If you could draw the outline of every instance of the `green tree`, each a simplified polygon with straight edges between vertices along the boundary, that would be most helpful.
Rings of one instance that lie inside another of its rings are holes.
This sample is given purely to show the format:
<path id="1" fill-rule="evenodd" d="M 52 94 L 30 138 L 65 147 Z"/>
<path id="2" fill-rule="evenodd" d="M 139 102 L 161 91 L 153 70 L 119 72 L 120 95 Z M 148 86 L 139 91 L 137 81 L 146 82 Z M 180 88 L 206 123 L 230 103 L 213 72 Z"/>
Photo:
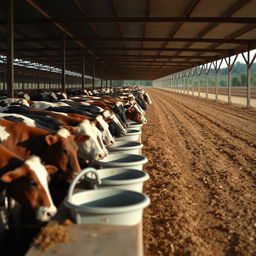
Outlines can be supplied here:
<path id="1" fill-rule="evenodd" d="M 240 86 L 241 85 L 241 81 L 239 76 L 235 76 L 233 77 L 232 78 L 232 86 Z"/>
<path id="2" fill-rule="evenodd" d="M 227 85 L 227 81 L 223 80 L 220 81 L 220 86 L 226 86 Z"/>
<path id="3" fill-rule="evenodd" d="M 241 85 L 245 86 L 247 83 L 247 77 L 246 73 L 242 73 L 240 76 L 241 81 Z"/>

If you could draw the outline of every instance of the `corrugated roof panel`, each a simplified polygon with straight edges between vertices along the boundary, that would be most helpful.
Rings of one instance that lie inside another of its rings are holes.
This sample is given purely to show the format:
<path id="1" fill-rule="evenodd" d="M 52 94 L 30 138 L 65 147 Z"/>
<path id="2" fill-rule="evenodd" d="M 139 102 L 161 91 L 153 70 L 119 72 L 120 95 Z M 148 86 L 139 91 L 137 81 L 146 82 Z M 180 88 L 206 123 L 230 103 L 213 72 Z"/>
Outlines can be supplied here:
<path id="1" fill-rule="evenodd" d="M 136 48 L 141 47 L 141 42 L 135 41 L 124 41 L 124 45 L 127 47 L 138 47 Z"/>
<path id="2" fill-rule="evenodd" d="M 214 56 L 218 56 L 219 54 L 211 52 L 207 52 L 209 53 L 202 53 L 201 56 L 208 56 L 213 57 Z"/>
<path id="3" fill-rule="evenodd" d="M 193 43 L 188 47 L 191 48 L 211 48 L 209 47 L 213 44 L 209 43 L 203 43 L 195 42 L 197 43 Z"/>
<path id="4" fill-rule="evenodd" d="M 142 55 L 154 55 L 158 53 L 158 51 L 142 51 Z"/>
<path id="5" fill-rule="evenodd" d="M 93 24 L 97 30 L 98 35 L 101 37 L 115 37 L 119 36 L 119 32 L 116 24 L 108 23 L 99 23 L 101 24 L 97 23 L 99 24 Z"/>
<path id="6" fill-rule="evenodd" d="M 120 25 L 122 33 L 124 37 L 142 37 L 144 30 L 144 25 L 141 23 L 137 24 L 139 23 L 124 23 Z"/>
<path id="7" fill-rule="evenodd" d="M 244 27 L 244 24 L 239 24 L 223 23 L 218 25 L 204 36 L 202 37 L 205 38 L 225 38 L 231 35 L 235 32 Z"/>
<path id="8" fill-rule="evenodd" d="M 53 0 L 55 1 L 49 0 L 43 0 L 45 1 L 37 0 L 33 0 L 38 6 L 47 11 L 48 14 L 52 17 L 75 17 L 82 16 L 82 15 L 78 10 L 73 1 Z M 28 9 L 23 7 L 23 8 L 20 9 L 25 12 L 31 8 L 28 3 L 26 3 L 26 7 L 28 7 Z"/>
<path id="9" fill-rule="evenodd" d="M 256 17 L 256 1 L 254 0 L 249 2 L 244 6 L 244 7 L 239 10 L 233 15 L 231 16 L 236 17 Z"/>
<path id="10" fill-rule="evenodd" d="M 174 37 L 181 38 L 189 38 L 194 37 L 204 29 L 210 25 L 210 23 L 191 23 L 186 22 L 185 24 L 184 22 L 176 33 Z"/>
<path id="11" fill-rule="evenodd" d="M 148 23 L 146 24 L 145 35 L 148 37 L 168 37 L 169 34 L 175 23 Z"/>
<path id="12" fill-rule="evenodd" d="M 198 53 L 196 52 L 180 52 L 179 55 L 182 56 L 192 56 Z"/>
<path id="13" fill-rule="evenodd" d="M 165 47 L 168 48 L 173 48 L 171 47 L 176 48 L 184 48 L 185 47 L 187 43 L 183 42 L 169 42 L 167 46 Z"/>
<path id="14" fill-rule="evenodd" d="M 220 16 L 232 7 L 234 3 L 237 3 L 237 1 L 231 0 L 201 0 L 193 11 L 190 16 L 193 17 L 216 17 Z"/>
<path id="15" fill-rule="evenodd" d="M 250 32 L 245 33 L 242 35 L 236 38 L 239 39 L 248 39 L 248 40 L 252 39 L 256 40 L 256 28 L 249 31 Z"/>
<path id="16" fill-rule="evenodd" d="M 88 17 L 92 17 L 96 16 L 101 17 L 111 17 L 114 15 L 112 6 L 110 3 L 110 1 L 102 0 L 79 0 L 83 9 Z"/>
<path id="17" fill-rule="evenodd" d="M 215 48 L 217 49 L 232 49 L 237 47 L 237 45 L 236 44 L 226 43 L 221 45 L 217 47 Z"/>
<path id="18" fill-rule="evenodd" d="M 177 52 L 167 51 L 162 51 L 160 55 L 162 56 L 166 55 L 170 56 L 177 55 Z"/>
<path id="19" fill-rule="evenodd" d="M 145 47 L 152 48 L 150 47 L 159 48 L 162 46 L 162 42 L 143 42 L 143 47 L 147 48 Z"/>
<path id="20" fill-rule="evenodd" d="M 117 15 L 120 17 L 132 17 L 141 16 L 145 16 L 145 12 L 147 1 L 148 0 L 126 0 L 128 1 L 120 0 L 116 0 L 114 1 L 117 12 Z M 110 0 L 109 3 L 111 2 Z"/>
<path id="21" fill-rule="evenodd" d="M 190 3 L 190 1 L 186 0 L 151 0 L 150 3 L 150 16 L 161 17 L 174 17 L 183 16 L 184 12 Z"/>

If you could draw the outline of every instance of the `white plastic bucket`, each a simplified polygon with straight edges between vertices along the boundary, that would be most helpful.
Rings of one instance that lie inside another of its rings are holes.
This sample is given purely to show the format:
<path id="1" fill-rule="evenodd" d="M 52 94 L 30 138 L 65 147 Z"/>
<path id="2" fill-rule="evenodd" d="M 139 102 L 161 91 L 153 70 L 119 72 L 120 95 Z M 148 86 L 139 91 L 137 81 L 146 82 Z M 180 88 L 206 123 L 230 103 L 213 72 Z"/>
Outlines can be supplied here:
<path id="1" fill-rule="evenodd" d="M 119 154 L 121 153 L 113 154 L 109 154 L 109 155 L 103 159 L 99 160 L 97 160 L 94 162 L 102 168 L 130 168 L 140 170 L 144 169 L 143 168 L 143 164 L 147 163 L 148 161 L 149 160 L 145 157 L 140 155 L 130 154 Z"/>
<path id="2" fill-rule="evenodd" d="M 133 141 L 125 141 L 119 140 L 121 141 L 116 141 L 113 146 L 107 147 L 107 148 L 110 153 L 116 153 L 133 154 L 141 154 L 141 150 L 143 146 L 144 145 L 139 142 Z"/>
<path id="3" fill-rule="evenodd" d="M 125 129 L 139 129 L 137 130 L 141 131 L 141 129 L 143 125 L 144 124 L 140 124 L 136 122 L 128 122 L 128 127 Z"/>
<path id="4" fill-rule="evenodd" d="M 96 186 L 101 189 L 104 188 L 108 188 L 121 189 L 130 190 L 138 192 L 142 192 L 143 188 L 143 183 L 147 180 L 149 179 L 149 174 L 145 172 L 140 170 L 133 169 L 117 168 L 107 168 L 105 169 L 94 170 L 97 173 L 101 183 L 97 184 L 99 182 L 95 181 L 94 174 L 93 176 L 90 172 L 85 176 L 85 180 L 90 184 L 91 188 L 95 187 Z"/>
<path id="5" fill-rule="evenodd" d="M 105 189 L 91 190 L 77 193 L 73 194 L 75 186 L 81 177 L 85 175 L 89 171 L 95 170 L 91 168 L 85 169 L 77 175 L 70 185 L 67 197 L 64 202 L 65 206 L 70 209 L 73 220 L 78 224 L 98 224 L 121 225 L 134 225 L 140 223 L 142 219 L 143 213 L 143 209 L 150 204 L 150 200 L 148 196 L 142 193 L 132 191 L 128 190 L 116 189 Z"/>
<path id="6" fill-rule="evenodd" d="M 140 141 L 141 133 L 141 131 L 137 129 L 128 129 L 126 134 L 125 135 L 121 137 L 115 138 L 115 140 L 120 141 L 120 140 L 131 141 Z"/>

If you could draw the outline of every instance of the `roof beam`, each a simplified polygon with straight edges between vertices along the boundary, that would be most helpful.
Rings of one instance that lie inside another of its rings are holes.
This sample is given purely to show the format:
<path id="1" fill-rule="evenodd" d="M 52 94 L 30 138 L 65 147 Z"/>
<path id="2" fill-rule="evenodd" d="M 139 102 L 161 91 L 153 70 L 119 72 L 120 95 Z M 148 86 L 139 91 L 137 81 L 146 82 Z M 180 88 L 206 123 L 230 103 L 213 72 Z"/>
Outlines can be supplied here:
<path id="1" fill-rule="evenodd" d="M 139 50 L 148 51 L 157 51 L 162 50 L 160 51 L 178 52 L 176 51 L 185 52 L 201 52 L 206 53 L 204 52 L 224 53 L 229 53 L 231 49 L 214 49 L 194 48 L 187 48 L 189 49 L 181 48 L 164 48 L 164 49 L 156 47 L 157 48 L 149 48 L 131 47 L 127 47 L 126 50 L 129 51 L 141 51 Z M 60 48 L 17 48 L 16 47 L 15 52 L 25 52 L 40 51 L 38 52 L 45 51 L 59 51 L 62 49 Z M 89 49 L 92 49 L 90 50 L 110 51 L 118 51 L 125 50 L 121 47 L 94 47 Z M 67 48 L 66 51 L 81 51 L 81 48 L 73 47 L 75 48 Z M 0 49 L 0 52 L 4 52 L 7 50 L 5 49 Z"/>
<path id="2" fill-rule="evenodd" d="M 150 8 L 151 0 L 147 0 L 146 5 L 145 17 L 148 18 L 150 14 Z M 143 26 L 143 35 L 142 35 L 144 39 L 146 36 L 146 27 L 147 23 L 145 22 Z M 143 48 L 143 40 L 141 43 L 141 48 Z M 143 54 L 142 49 L 141 50 L 140 55 L 141 55 Z"/>
<path id="3" fill-rule="evenodd" d="M 61 31 L 68 37 L 74 40 L 81 48 L 86 49 L 89 54 L 95 58 L 99 58 L 99 59 L 101 58 L 97 56 L 89 49 L 87 47 L 84 43 L 79 40 L 75 39 L 73 35 L 62 25 L 58 22 L 56 21 L 52 23 L 55 26 Z M 26 2 L 43 16 L 44 16 L 46 20 L 52 20 L 51 16 L 44 10 L 32 0 L 26 0 Z M 108 67 L 109 69 L 109 66 Z"/>
<path id="4" fill-rule="evenodd" d="M 14 24 L 45 24 L 49 23 L 58 24 L 60 27 L 59 23 L 65 24 L 66 23 L 114 23 L 123 22 L 127 23 L 134 22 L 162 22 L 160 23 L 167 22 L 193 22 L 200 23 L 204 22 L 217 23 L 233 23 L 256 24 L 256 18 L 252 17 L 74 17 L 60 18 L 56 18 L 46 17 L 44 14 L 45 18 L 18 18 L 14 19 Z M 6 19 L 0 19 L 0 25 L 6 25 Z M 27 0 L 27 2 L 32 2 L 32 0 Z M 32 4 L 35 6 L 37 5 L 34 3 Z M 47 13 L 44 11 L 45 15 Z M 39 10 L 39 8 L 36 9 Z"/>
<path id="5" fill-rule="evenodd" d="M 161 56 L 157 56 L 157 60 L 158 59 L 167 59 L 171 58 L 188 59 L 207 59 L 216 58 L 216 56 L 189 56 L 171 55 L 159 55 Z M 113 55 L 101 55 L 101 59 L 105 58 L 109 58 L 113 59 L 118 58 L 133 58 L 138 59 L 143 58 L 147 59 L 148 58 L 156 58 L 156 57 L 155 55 L 117 55 L 111 54 Z M 46 55 L 39 55 L 37 56 L 33 56 L 33 58 L 43 58 L 45 57 L 49 59 L 49 58 L 54 57 L 60 57 L 63 55 L 50 55 L 44 56 Z M 77 55 L 70 54 L 69 56 L 67 53 L 66 57 L 81 58 L 81 56 L 77 54 Z M 17 55 L 17 57 L 24 57 L 21 55 Z"/>
<path id="6" fill-rule="evenodd" d="M 112 41 L 110 42 L 119 41 L 144 41 L 157 42 L 161 41 L 172 42 L 186 42 L 213 43 L 223 43 L 244 44 L 248 44 L 248 42 L 255 42 L 255 39 L 247 39 L 249 40 L 243 39 L 226 39 L 220 38 L 222 39 L 210 38 L 183 38 L 155 37 L 145 37 L 147 38 L 139 37 L 122 37 L 124 38 L 116 37 L 99 37 L 101 38 L 93 37 L 74 37 L 74 35 L 71 39 L 67 37 L 67 40 L 71 40 L 90 41 Z M 39 42 L 46 41 L 60 41 L 60 38 L 15 38 L 16 43 L 17 42 L 26 42 L 41 41 Z M 0 42 L 4 42 L 5 43 L 6 41 L 2 39 Z"/>
<path id="7" fill-rule="evenodd" d="M 184 13 L 183 17 L 188 18 L 191 13 L 201 0 L 192 0 L 192 1 L 187 8 Z M 182 26 L 183 22 L 178 22 L 171 30 L 169 33 L 169 37 L 172 38 L 173 38 L 180 28 Z M 161 55 L 162 51 L 167 47 L 168 43 L 169 42 L 163 42 L 162 46 L 162 50 L 159 51 L 157 55 Z"/>
<path id="8" fill-rule="evenodd" d="M 229 9 L 224 11 L 221 15 L 222 16 L 230 17 L 231 16 L 236 12 L 245 6 L 250 2 L 253 0 L 236 0 L 238 1 L 229 8 Z M 214 22 L 208 26 L 195 36 L 197 37 L 195 38 L 201 38 L 211 31 L 219 25 L 219 22 Z M 187 48 L 192 44 L 190 43 L 186 45 L 186 49 Z M 219 44 L 215 46 L 217 47 Z"/>
<path id="9" fill-rule="evenodd" d="M 118 17 L 116 7 L 115 0 L 111 0 L 112 8 L 114 15 L 116 18 Z M 122 38 L 123 37 L 122 30 L 120 24 L 120 23 L 115 24 L 117 25 L 117 29 L 120 37 Z M 124 41 L 121 41 L 121 42 L 123 46 L 123 50 L 125 50 L 126 47 Z"/>

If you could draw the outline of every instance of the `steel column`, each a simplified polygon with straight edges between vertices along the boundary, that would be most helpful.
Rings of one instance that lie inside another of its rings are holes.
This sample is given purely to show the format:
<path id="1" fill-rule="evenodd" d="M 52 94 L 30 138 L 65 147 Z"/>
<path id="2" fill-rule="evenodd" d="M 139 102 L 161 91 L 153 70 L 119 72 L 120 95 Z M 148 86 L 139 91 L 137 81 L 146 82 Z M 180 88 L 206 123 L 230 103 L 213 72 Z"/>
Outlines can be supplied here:
<path id="1" fill-rule="evenodd" d="M 13 0 L 9 0 L 7 1 L 8 5 L 8 10 L 7 29 L 7 97 L 12 98 L 14 97 L 14 88 L 13 90 L 14 82 L 14 69 L 13 65 L 14 55 L 14 43 L 13 24 Z"/>
<path id="2" fill-rule="evenodd" d="M 93 74 L 92 85 L 93 91 L 95 88 L 95 63 L 93 60 Z"/>
<path id="3" fill-rule="evenodd" d="M 250 104 L 251 94 L 251 73 L 252 65 L 248 64 L 250 65 L 247 65 L 247 106 L 249 109 L 251 102 Z M 248 50 L 248 54 L 249 55 L 249 52 Z M 248 56 L 248 58 L 250 57 Z"/>
<path id="4" fill-rule="evenodd" d="M 22 78 L 21 76 L 22 82 L 22 89 L 24 92 L 24 66 L 22 66 Z"/>
<path id="5" fill-rule="evenodd" d="M 84 91 L 85 87 L 85 78 L 84 80 L 85 76 L 85 53 L 83 49 L 82 56 L 82 91 Z"/>
<path id="6" fill-rule="evenodd" d="M 101 90 L 103 87 L 103 69 L 102 67 L 101 76 Z"/>
<path id="7" fill-rule="evenodd" d="M 212 62 L 211 64 L 210 62 L 209 67 L 207 67 L 209 65 L 206 65 L 206 95 L 206 99 L 208 99 L 208 87 L 209 77 L 209 73 L 211 68 Z"/>
<path id="8" fill-rule="evenodd" d="M 231 101 L 231 76 L 230 61 L 230 55 L 228 58 L 228 102 L 230 105 Z"/>
<path id="9" fill-rule="evenodd" d="M 5 62 L 3 62 L 3 90 L 6 90 L 6 75 L 5 68 L 6 70 L 5 66 Z"/>
<path id="10" fill-rule="evenodd" d="M 250 50 L 248 50 L 247 53 L 247 58 L 245 57 L 243 53 L 242 54 L 243 57 L 247 65 L 247 94 L 246 92 L 247 96 L 247 107 L 249 108 L 251 104 L 251 76 L 251 72 L 252 66 L 256 58 L 256 54 L 255 52 L 254 57 L 253 57 L 251 61 L 250 56 Z"/>
<path id="11" fill-rule="evenodd" d="M 37 90 L 41 89 L 40 88 L 39 79 L 39 69 L 38 67 L 36 76 L 37 86 Z"/>
<path id="12" fill-rule="evenodd" d="M 52 78 L 51 80 L 52 73 L 50 69 L 49 76 L 49 89 L 51 89 L 51 82 Z"/>
<path id="13" fill-rule="evenodd" d="M 66 88 L 66 79 L 65 75 L 66 65 L 66 39 L 64 34 L 63 33 L 62 44 L 62 67 L 61 84 L 61 91 L 64 92 L 65 92 Z"/>

